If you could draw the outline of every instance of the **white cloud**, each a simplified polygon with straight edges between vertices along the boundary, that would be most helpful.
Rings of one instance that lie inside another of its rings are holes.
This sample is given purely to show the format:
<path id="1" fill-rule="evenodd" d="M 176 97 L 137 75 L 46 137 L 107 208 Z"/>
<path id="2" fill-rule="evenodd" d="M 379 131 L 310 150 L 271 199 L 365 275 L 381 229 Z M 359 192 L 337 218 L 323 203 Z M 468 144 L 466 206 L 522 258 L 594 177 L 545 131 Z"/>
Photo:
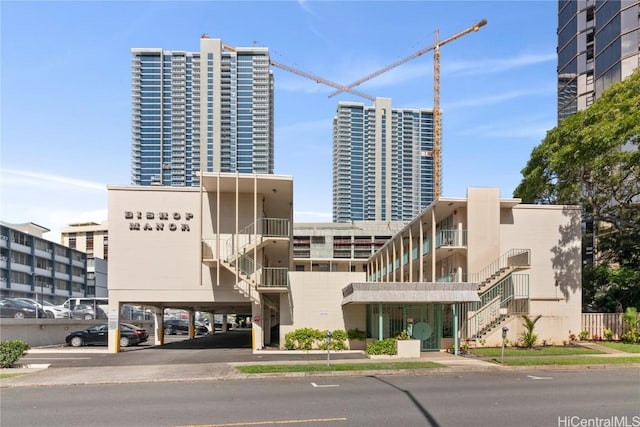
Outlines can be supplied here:
<path id="1" fill-rule="evenodd" d="M 555 86 L 551 87 L 525 90 L 520 89 L 508 91 L 502 93 L 485 96 L 476 96 L 472 98 L 450 102 L 445 104 L 443 108 L 445 110 L 452 110 L 458 108 L 482 106 L 496 104 L 522 97 L 541 96 L 555 95 Z"/>
<path id="2" fill-rule="evenodd" d="M 34 187 L 41 188 L 44 186 L 59 188 L 61 186 L 74 188 L 74 190 L 81 189 L 107 191 L 106 184 L 97 183 L 92 181 L 82 180 L 59 175 L 37 172 L 7 169 L 3 168 L 1 173 L 2 177 L 2 186 L 4 187 L 8 184 L 14 186 Z"/>

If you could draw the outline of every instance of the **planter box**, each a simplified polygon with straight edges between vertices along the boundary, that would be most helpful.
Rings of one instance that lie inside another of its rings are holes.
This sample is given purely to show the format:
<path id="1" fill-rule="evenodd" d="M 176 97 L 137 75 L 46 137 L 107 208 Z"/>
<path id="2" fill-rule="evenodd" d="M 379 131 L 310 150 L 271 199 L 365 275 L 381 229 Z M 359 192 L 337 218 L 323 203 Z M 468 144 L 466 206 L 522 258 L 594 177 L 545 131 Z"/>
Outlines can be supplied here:
<path id="1" fill-rule="evenodd" d="M 421 340 L 411 339 L 409 340 L 396 340 L 397 350 L 397 358 L 420 358 L 421 350 Z"/>
<path id="2" fill-rule="evenodd" d="M 364 340 L 348 340 L 349 344 L 349 349 L 352 350 L 365 350 L 367 342 Z"/>

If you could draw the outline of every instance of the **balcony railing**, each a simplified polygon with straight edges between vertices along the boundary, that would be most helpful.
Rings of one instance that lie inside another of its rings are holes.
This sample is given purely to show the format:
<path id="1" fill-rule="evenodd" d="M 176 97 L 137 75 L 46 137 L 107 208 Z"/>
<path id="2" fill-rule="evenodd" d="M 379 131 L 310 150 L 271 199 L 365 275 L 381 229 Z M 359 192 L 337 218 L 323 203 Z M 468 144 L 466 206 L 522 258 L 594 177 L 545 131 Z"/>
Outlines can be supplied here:
<path id="1" fill-rule="evenodd" d="M 466 230 L 448 229 L 443 230 L 439 230 L 436 234 L 436 248 L 444 246 L 467 246 L 467 235 Z"/>

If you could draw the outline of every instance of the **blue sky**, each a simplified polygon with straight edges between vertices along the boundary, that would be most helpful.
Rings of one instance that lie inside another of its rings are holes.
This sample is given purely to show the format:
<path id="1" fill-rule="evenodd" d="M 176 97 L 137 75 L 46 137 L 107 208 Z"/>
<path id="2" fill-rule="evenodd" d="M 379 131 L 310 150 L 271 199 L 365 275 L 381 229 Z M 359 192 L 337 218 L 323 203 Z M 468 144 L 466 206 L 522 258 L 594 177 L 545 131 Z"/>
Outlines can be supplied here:
<path id="1" fill-rule="evenodd" d="M 232 46 L 268 46 L 272 59 L 344 85 L 435 43 L 436 29 L 442 40 L 486 18 L 488 25 L 441 48 L 441 107 L 443 111 L 443 197 L 464 197 L 468 186 L 500 187 L 502 197 L 511 197 L 532 150 L 556 124 L 556 1 L 256 1 L 0 1 L 0 134 L 1 140 L 0 219 L 12 223 L 34 222 L 53 230 L 44 236 L 58 242 L 60 229 L 71 222 L 107 220 L 107 185 L 129 185 L 131 180 L 130 75 L 131 48 L 157 47 L 172 50 L 197 51 L 203 32 Z M 349 94 L 328 98 L 333 89 L 275 67 L 275 173 L 294 177 L 294 214 L 296 222 L 331 222 L 332 205 L 332 121 L 338 101 L 371 102 Z M 392 98 L 394 107 L 429 108 L 433 106 L 433 54 L 428 52 L 358 87 L 368 95 Z"/>

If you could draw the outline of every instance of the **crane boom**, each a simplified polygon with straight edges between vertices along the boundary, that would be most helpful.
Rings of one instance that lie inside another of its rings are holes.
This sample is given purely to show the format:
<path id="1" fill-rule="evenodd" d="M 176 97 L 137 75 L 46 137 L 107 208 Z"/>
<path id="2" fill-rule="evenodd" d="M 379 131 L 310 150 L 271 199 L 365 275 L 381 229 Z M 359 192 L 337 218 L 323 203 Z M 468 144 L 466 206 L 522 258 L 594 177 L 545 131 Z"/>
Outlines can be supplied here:
<path id="1" fill-rule="evenodd" d="M 349 87 L 335 83 L 326 79 L 281 63 L 273 60 L 269 60 L 271 65 L 293 73 L 310 79 L 316 81 L 316 83 L 321 83 L 339 90 L 339 92 L 348 92 L 371 101 L 375 101 L 375 98 L 369 95 L 353 89 Z"/>
<path id="2" fill-rule="evenodd" d="M 479 31 L 479 28 L 487 24 L 487 21 L 483 19 L 474 25 L 440 42 L 438 41 L 432 45 L 415 52 L 408 56 L 401 59 L 378 70 L 360 79 L 345 86 L 348 88 L 352 88 L 357 86 L 380 75 L 409 61 L 424 54 L 459 38 L 471 32 Z M 332 97 L 342 92 L 339 90 L 330 94 L 329 97 Z"/>

